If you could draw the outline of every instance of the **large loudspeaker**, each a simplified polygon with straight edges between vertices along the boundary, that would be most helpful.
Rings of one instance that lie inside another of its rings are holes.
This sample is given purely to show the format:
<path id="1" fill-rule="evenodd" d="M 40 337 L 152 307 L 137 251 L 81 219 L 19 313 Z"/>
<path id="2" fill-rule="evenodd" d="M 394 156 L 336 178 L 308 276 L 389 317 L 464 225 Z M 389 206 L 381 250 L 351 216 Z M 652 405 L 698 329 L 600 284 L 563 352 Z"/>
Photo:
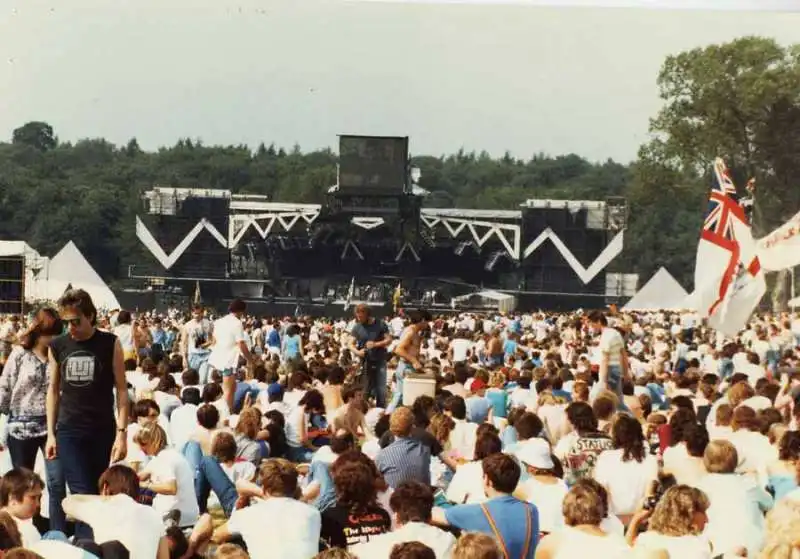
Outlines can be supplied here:
<path id="1" fill-rule="evenodd" d="M 339 192 L 347 194 L 376 194 L 395 195 L 404 193 L 408 180 L 408 137 L 398 137 L 340 136 L 339 145 Z"/>
<path id="2" fill-rule="evenodd" d="M 7 314 L 22 314 L 24 303 L 24 292 L 25 260 L 23 256 L 13 256 L 11 257 L 0 257 L 0 313 Z"/>

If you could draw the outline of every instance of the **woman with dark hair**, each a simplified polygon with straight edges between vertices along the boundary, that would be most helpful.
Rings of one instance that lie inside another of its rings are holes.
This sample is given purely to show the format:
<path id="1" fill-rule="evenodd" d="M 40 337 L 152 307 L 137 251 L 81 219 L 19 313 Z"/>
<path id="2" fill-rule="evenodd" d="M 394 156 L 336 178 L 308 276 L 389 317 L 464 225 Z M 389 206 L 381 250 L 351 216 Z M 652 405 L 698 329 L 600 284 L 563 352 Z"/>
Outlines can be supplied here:
<path id="1" fill-rule="evenodd" d="M 316 449 L 313 443 L 314 435 L 309 428 L 313 414 L 321 415 L 325 413 L 324 398 L 318 390 L 309 390 L 300 400 L 298 405 L 286 419 L 286 435 L 288 447 L 288 455 L 291 460 L 301 463 L 308 462 Z"/>
<path id="2" fill-rule="evenodd" d="M 332 472 L 336 495 L 336 504 L 323 512 L 320 537 L 330 547 L 347 548 L 356 544 L 369 542 L 370 538 L 390 531 L 392 523 L 389 513 L 377 503 L 377 491 L 375 481 L 375 473 L 368 465 L 358 462 L 348 462 L 333 469 Z"/>
<path id="3" fill-rule="evenodd" d="M 49 379 L 47 370 L 48 348 L 53 337 L 62 334 L 63 325 L 56 311 L 50 308 L 43 308 L 37 312 L 29 328 L 19 336 L 19 346 L 13 349 L 0 377 L 0 412 L 8 416 L 8 434 L 7 443 L 13 468 L 34 469 L 37 453 L 40 449 L 44 452 L 47 435 L 46 398 Z"/>
<path id="4" fill-rule="evenodd" d="M 663 472 L 674 476 L 678 484 L 694 486 L 707 474 L 703 461 L 704 452 L 709 442 L 709 435 L 704 425 L 694 423 L 686 426 L 681 432 L 681 442 L 668 448 L 663 454 Z"/>
<path id="5" fill-rule="evenodd" d="M 564 478 L 570 486 L 582 479 L 592 477 L 597 457 L 602 451 L 613 449 L 612 440 L 605 434 L 598 430 L 598 421 L 591 406 L 584 402 L 573 402 L 566 407 L 566 414 L 572 431 L 560 439 L 553 452 L 563 465 L 564 469 Z"/>
<path id="6" fill-rule="evenodd" d="M 776 501 L 798 488 L 798 465 L 800 465 L 800 431 L 786 431 L 780 439 L 778 446 L 778 460 L 769 464 L 767 470 L 769 481 L 768 485 Z"/>
<path id="7" fill-rule="evenodd" d="M 625 525 L 651 490 L 653 483 L 657 479 L 659 467 L 657 459 L 646 451 L 644 435 L 640 421 L 626 414 L 619 414 L 612 424 L 612 441 L 615 449 L 603 451 L 598 457 L 594 472 L 594 479 L 603 485 L 609 493 L 609 505 L 612 513 L 617 515 Z"/>
<path id="8" fill-rule="evenodd" d="M 282 340 L 282 358 L 284 362 L 288 362 L 304 358 L 303 349 L 302 338 L 299 327 L 294 323 L 287 328 L 286 333 Z"/>

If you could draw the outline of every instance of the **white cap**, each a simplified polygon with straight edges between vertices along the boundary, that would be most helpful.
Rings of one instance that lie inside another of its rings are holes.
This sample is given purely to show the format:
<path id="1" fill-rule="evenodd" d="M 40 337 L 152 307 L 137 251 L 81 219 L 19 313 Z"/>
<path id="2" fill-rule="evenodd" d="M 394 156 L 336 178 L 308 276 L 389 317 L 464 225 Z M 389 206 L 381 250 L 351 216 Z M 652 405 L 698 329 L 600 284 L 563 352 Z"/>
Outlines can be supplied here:
<path id="1" fill-rule="evenodd" d="M 531 438 L 521 443 L 519 448 L 515 453 L 516 457 L 525 464 L 532 467 L 544 470 L 553 469 L 555 465 L 552 459 L 550 446 L 548 442 L 539 438 Z"/>

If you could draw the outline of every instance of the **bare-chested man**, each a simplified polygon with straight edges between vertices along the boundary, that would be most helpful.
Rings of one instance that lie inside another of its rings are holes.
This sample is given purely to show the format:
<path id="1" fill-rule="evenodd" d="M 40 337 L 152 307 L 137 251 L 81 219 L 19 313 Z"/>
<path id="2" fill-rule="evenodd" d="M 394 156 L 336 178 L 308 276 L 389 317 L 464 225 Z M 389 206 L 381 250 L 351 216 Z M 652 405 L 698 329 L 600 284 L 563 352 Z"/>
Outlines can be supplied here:
<path id="1" fill-rule="evenodd" d="M 423 332 L 429 328 L 429 324 L 432 318 L 429 312 L 424 310 L 416 310 L 408 313 L 410 324 L 404 331 L 394 352 L 399 359 L 395 373 L 396 386 L 387 413 L 394 411 L 402 403 L 403 382 L 405 375 L 412 372 L 421 370 L 420 355 L 423 338 Z"/>

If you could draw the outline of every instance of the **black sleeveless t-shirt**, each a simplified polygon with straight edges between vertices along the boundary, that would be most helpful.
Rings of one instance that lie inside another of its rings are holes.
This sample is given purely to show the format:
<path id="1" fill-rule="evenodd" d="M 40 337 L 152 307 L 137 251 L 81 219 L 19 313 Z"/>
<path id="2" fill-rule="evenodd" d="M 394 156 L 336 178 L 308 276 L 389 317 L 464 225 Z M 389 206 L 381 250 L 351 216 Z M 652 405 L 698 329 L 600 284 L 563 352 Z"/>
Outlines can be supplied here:
<path id="1" fill-rule="evenodd" d="M 78 341 L 67 335 L 59 336 L 52 341 L 50 346 L 60 371 L 60 381 L 61 395 L 56 428 L 97 431 L 115 428 L 114 389 L 115 385 L 113 367 L 115 346 L 117 338 L 114 334 L 98 330 L 88 340 Z"/>

